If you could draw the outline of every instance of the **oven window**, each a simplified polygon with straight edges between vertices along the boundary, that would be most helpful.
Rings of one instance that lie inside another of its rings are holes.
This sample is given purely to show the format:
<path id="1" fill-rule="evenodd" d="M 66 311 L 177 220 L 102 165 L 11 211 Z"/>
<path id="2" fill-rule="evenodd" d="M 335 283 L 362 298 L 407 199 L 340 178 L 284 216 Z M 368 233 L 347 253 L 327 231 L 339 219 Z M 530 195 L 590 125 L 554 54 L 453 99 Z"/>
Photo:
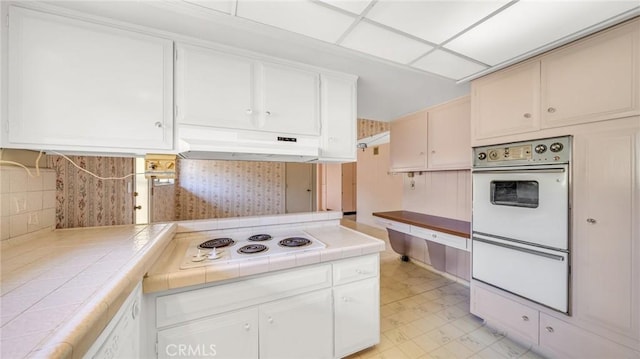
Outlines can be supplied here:
<path id="1" fill-rule="evenodd" d="M 539 204 L 539 186 L 537 181 L 491 181 L 491 203 L 495 205 L 513 206 L 531 208 L 537 208 Z"/>

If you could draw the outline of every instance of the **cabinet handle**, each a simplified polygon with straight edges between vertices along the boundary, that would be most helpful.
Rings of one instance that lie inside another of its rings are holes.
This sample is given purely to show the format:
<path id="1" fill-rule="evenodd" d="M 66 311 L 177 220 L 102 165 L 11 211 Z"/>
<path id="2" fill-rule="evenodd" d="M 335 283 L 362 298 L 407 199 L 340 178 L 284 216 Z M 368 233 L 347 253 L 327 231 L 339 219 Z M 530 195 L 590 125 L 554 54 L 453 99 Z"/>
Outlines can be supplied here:
<path id="1" fill-rule="evenodd" d="M 271 113 L 270 111 L 266 111 L 265 113 L 268 117 L 269 115 L 270 117 Z"/>
<path id="2" fill-rule="evenodd" d="M 343 295 L 342 300 L 345 302 L 349 302 L 350 300 L 348 297 L 344 296 Z"/>
<path id="3" fill-rule="evenodd" d="M 547 332 L 552 333 L 554 332 L 554 329 L 552 327 L 548 326 L 545 328 L 547 331 Z"/>
<path id="4" fill-rule="evenodd" d="M 588 223 L 592 224 L 596 224 L 597 222 L 596 220 L 592 218 L 588 218 L 586 221 Z"/>
<path id="5" fill-rule="evenodd" d="M 529 321 L 529 317 L 525 315 L 524 315 L 521 317 L 523 321 Z"/>
<path id="6" fill-rule="evenodd" d="M 273 323 L 273 318 L 272 317 L 268 317 L 267 321 L 270 323 Z"/>
<path id="7" fill-rule="evenodd" d="M 155 127 L 160 128 L 164 127 L 163 126 L 163 125 L 162 123 L 158 121 L 159 122 L 155 122 Z"/>
<path id="8" fill-rule="evenodd" d="M 248 109 L 244 112 L 248 115 L 249 115 L 253 114 L 253 110 L 250 108 Z"/>
<path id="9" fill-rule="evenodd" d="M 528 119 L 532 117 L 533 116 L 529 113 L 525 113 L 523 116 Z"/>
<path id="10" fill-rule="evenodd" d="M 437 238 L 437 234 L 433 234 L 431 235 L 433 238 Z"/>
<path id="11" fill-rule="evenodd" d="M 548 113 L 552 113 L 556 112 L 556 109 L 552 107 L 549 107 L 547 110 Z"/>
<path id="12" fill-rule="evenodd" d="M 247 331 L 251 330 L 250 329 L 250 324 L 247 323 L 244 325 L 244 329 Z"/>

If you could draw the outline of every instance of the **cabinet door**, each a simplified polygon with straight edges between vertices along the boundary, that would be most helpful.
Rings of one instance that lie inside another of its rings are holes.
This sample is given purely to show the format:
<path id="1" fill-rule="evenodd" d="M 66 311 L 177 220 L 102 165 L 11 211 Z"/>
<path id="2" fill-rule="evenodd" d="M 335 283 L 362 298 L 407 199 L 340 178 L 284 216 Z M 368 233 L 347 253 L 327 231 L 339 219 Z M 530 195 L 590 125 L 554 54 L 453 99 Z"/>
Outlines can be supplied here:
<path id="1" fill-rule="evenodd" d="M 158 331 L 158 343 L 157 349 L 158 358 L 175 358 L 212 357 L 246 359 L 258 358 L 258 308 L 253 308 L 210 317 L 202 320 L 190 322 L 186 324 Z"/>
<path id="2" fill-rule="evenodd" d="M 260 306 L 260 359 L 266 359 L 333 358 L 333 344 L 333 319 L 331 289 L 326 289 L 278 301 Z"/>
<path id="3" fill-rule="evenodd" d="M 356 161 L 356 127 L 357 123 L 356 106 L 356 84 L 355 80 L 341 78 L 332 76 L 322 75 L 321 82 L 321 118 L 322 122 L 321 137 L 321 160 L 329 160 L 334 159 L 346 161 Z"/>
<path id="4" fill-rule="evenodd" d="M 261 90 L 261 104 L 258 115 L 258 128 L 265 131 L 287 134 L 319 135 L 319 74 L 311 72 L 264 62 L 261 66 L 261 74 L 258 86 Z"/>
<path id="5" fill-rule="evenodd" d="M 588 332 L 545 314 L 541 312 L 540 317 L 540 346 L 545 350 L 553 354 L 554 357 L 563 358 L 574 358 L 578 359 L 589 358 L 638 358 L 640 354 L 592 333 Z"/>
<path id="6" fill-rule="evenodd" d="M 194 125 L 244 129 L 252 129 L 254 125 L 253 91 L 254 81 L 254 63 L 250 59 L 224 54 L 205 48 L 186 45 L 178 45 L 177 49 L 178 53 L 176 64 L 176 81 L 177 123 Z"/>
<path id="7" fill-rule="evenodd" d="M 12 147 L 21 147 L 103 151 L 116 148 L 137 149 L 172 149 L 172 112 L 173 46 L 170 40 L 154 37 L 45 13 L 14 7 L 10 7 L 9 54 L 9 142 Z"/>
<path id="8" fill-rule="evenodd" d="M 340 286 L 334 287 L 335 327 L 335 357 L 343 357 L 379 343 L 380 339 L 379 306 L 379 277 L 375 277 Z"/>
<path id="9" fill-rule="evenodd" d="M 543 58 L 541 67 L 542 95 L 542 128 L 548 128 L 629 116 L 640 112 L 640 19 L 626 25 L 574 44 Z"/>
<path id="10" fill-rule="evenodd" d="M 573 230 L 573 259 L 572 272 L 574 289 L 573 296 L 575 318 L 601 334 L 620 341 L 629 340 L 640 350 L 640 258 L 640 179 L 637 174 L 640 169 L 640 118 L 634 118 L 635 125 L 592 134 L 576 135 L 574 139 L 575 149 L 574 155 Z"/>
<path id="11" fill-rule="evenodd" d="M 429 114 L 427 134 L 428 154 L 428 165 L 430 169 L 467 169 L 471 167 L 471 157 L 470 118 L 471 114 L 470 99 L 468 96 L 463 98 L 429 110 Z"/>
<path id="12" fill-rule="evenodd" d="M 423 170 L 427 169 L 427 126 L 428 112 L 424 110 L 396 120 L 392 121 L 390 125 L 390 166 L 392 171 L 400 171 Z"/>
<path id="13" fill-rule="evenodd" d="M 482 78 L 472 82 L 471 96 L 472 112 L 472 139 L 483 139 L 506 135 L 516 134 L 534 131 L 539 129 L 540 64 L 536 61 L 517 66 Z"/>

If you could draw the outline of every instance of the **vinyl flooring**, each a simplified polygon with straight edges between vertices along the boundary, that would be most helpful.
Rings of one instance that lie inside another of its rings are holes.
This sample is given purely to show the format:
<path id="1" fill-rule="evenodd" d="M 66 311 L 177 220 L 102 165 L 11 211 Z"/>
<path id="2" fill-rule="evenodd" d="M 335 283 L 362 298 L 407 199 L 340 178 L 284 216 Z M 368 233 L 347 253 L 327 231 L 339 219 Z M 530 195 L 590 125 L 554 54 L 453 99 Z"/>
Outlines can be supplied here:
<path id="1" fill-rule="evenodd" d="M 525 358 L 529 359 L 542 358 L 540 355 L 484 325 L 482 320 L 469 313 L 469 291 L 468 287 L 410 262 L 400 262 L 399 255 L 392 251 L 387 238 L 386 231 L 345 219 L 341 223 L 346 226 L 387 241 L 387 250 L 381 253 L 380 309 L 381 313 L 380 324 L 381 329 L 380 343 L 376 346 L 351 355 L 347 359 L 396 359 L 437 358 L 443 359 L 474 358 L 492 359 L 513 358 Z"/>

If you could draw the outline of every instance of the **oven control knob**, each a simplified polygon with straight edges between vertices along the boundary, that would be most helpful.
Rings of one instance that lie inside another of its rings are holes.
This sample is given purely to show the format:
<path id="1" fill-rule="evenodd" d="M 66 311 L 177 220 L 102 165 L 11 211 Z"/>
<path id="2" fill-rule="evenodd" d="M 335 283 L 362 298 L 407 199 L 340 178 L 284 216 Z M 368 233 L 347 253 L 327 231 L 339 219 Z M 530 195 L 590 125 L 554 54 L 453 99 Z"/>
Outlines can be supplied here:
<path id="1" fill-rule="evenodd" d="M 534 150 L 535 150 L 536 153 L 540 154 L 544 153 L 547 149 L 547 146 L 543 144 L 540 144 L 536 146 Z"/>
<path id="2" fill-rule="evenodd" d="M 495 150 L 491 150 L 488 152 L 488 156 L 490 160 L 497 160 L 499 155 L 497 151 Z"/>
<path id="3" fill-rule="evenodd" d="M 564 146 L 560 143 L 556 142 L 551 144 L 549 149 L 553 152 L 560 152 L 563 148 Z"/>
<path id="4" fill-rule="evenodd" d="M 485 160 L 487 156 L 486 153 L 482 152 L 481 151 L 478 155 L 478 159 L 481 160 Z"/>

